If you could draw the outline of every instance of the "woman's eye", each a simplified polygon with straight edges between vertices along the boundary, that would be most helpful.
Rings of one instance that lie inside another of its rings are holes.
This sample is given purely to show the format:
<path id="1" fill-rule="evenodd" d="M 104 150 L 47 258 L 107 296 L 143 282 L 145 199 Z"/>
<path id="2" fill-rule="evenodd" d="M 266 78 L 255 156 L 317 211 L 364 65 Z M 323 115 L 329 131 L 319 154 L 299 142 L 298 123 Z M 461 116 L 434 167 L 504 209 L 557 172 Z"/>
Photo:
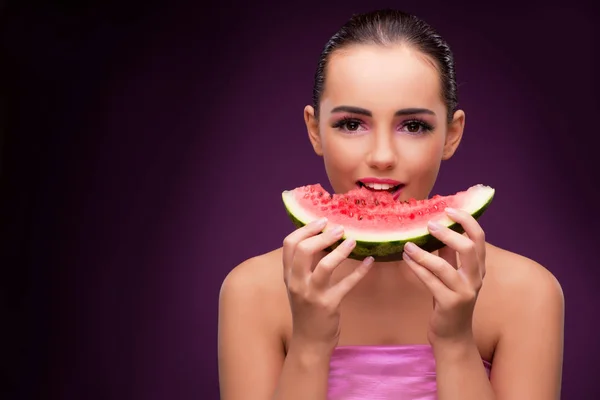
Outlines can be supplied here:
<path id="1" fill-rule="evenodd" d="M 359 131 L 364 130 L 364 128 L 361 120 L 353 119 L 347 119 L 345 118 L 333 124 L 333 128 L 341 130 L 345 132 L 355 132 Z"/>
<path id="2" fill-rule="evenodd" d="M 347 121 L 346 120 L 345 125 L 346 130 L 351 131 L 355 131 L 359 129 L 360 127 L 360 123 L 356 121 Z"/>
<path id="3" fill-rule="evenodd" d="M 402 126 L 403 130 L 411 134 L 422 134 L 430 132 L 433 130 L 433 127 L 427 123 L 426 122 L 414 120 L 415 121 L 409 121 L 405 122 Z"/>
<path id="4" fill-rule="evenodd" d="M 419 132 L 421 128 L 421 124 L 417 123 L 419 122 L 410 122 L 405 125 L 408 131 L 412 133 L 417 133 Z"/>

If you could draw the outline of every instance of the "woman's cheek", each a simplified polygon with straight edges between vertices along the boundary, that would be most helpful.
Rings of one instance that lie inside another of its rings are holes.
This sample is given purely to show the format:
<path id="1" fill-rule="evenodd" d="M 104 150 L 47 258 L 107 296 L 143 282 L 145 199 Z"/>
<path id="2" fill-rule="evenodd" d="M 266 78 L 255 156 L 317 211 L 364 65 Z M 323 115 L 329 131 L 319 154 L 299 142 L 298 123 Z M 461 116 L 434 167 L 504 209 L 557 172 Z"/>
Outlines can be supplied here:
<path id="1" fill-rule="evenodd" d="M 363 157 L 362 150 L 363 146 L 356 146 L 356 143 L 352 143 L 336 138 L 328 138 L 323 143 L 323 156 L 326 172 L 334 191 L 339 193 L 348 191 L 354 188 L 354 183 L 352 179 L 356 174 L 357 169 L 359 168 Z"/>
<path id="2" fill-rule="evenodd" d="M 419 193 L 414 193 L 415 196 L 426 196 L 433 186 L 438 174 L 441 162 L 441 157 L 442 147 L 434 142 L 420 144 L 415 146 L 403 146 L 402 167 L 407 174 L 407 178 L 411 181 L 411 186 Z"/>
<path id="3" fill-rule="evenodd" d="M 360 155 L 357 155 L 356 152 L 351 149 L 347 149 L 340 146 L 335 148 L 333 147 L 324 152 L 324 159 L 328 172 L 334 174 L 347 174 L 352 177 L 354 170 L 360 165 Z"/>

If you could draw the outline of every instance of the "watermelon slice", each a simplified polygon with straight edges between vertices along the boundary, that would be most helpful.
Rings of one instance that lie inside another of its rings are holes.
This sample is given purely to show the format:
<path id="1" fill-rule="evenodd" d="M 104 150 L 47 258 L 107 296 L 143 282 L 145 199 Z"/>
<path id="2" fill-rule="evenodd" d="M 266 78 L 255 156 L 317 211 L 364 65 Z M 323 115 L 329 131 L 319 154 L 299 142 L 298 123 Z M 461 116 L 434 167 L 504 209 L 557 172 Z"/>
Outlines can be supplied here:
<path id="1" fill-rule="evenodd" d="M 465 210 L 477 219 L 483 214 L 490 204 L 496 191 L 489 186 L 475 185 L 465 190 L 449 196 L 436 195 L 428 199 L 422 200 L 396 201 L 388 191 L 373 191 L 363 187 L 355 189 L 343 194 L 329 194 L 319 183 L 284 191 L 282 197 L 288 215 L 297 228 L 323 217 L 328 217 L 329 223 L 344 225 L 344 237 L 326 250 L 331 251 L 347 237 L 351 237 L 356 240 L 356 246 L 349 258 L 360 260 L 372 255 L 376 261 L 394 261 L 402 259 L 404 244 L 410 241 L 431 252 L 439 249 L 445 245 L 430 234 L 427 227 L 428 220 L 434 220 L 460 233 L 464 233 L 463 227 L 450 219 L 443 210 L 448 207 Z"/>

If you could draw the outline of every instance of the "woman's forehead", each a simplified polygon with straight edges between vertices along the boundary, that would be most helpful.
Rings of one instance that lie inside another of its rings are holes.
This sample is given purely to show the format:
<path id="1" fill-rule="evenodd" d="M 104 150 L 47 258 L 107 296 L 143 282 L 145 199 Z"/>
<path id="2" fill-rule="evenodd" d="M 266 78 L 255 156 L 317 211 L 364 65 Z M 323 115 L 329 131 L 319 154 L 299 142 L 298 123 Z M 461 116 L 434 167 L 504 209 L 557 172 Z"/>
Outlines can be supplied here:
<path id="1" fill-rule="evenodd" d="M 439 72 L 432 61 L 423 54 L 405 46 L 396 46 L 360 45 L 337 51 L 330 58 L 326 73 L 325 88 L 322 100 L 322 106 L 326 107 L 326 103 L 333 105 L 340 103 L 350 103 L 374 108 L 390 106 L 397 107 L 443 107 Z"/>

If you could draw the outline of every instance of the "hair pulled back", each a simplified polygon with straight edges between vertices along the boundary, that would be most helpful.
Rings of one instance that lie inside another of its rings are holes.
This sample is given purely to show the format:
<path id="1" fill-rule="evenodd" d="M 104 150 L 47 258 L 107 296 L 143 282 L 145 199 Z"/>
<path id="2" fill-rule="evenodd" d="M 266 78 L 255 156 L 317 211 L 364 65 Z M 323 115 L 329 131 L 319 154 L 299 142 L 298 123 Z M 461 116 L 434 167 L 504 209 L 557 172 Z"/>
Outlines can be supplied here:
<path id="1" fill-rule="evenodd" d="M 373 44 L 385 46 L 395 44 L 403 44 L 413 47 L 433 60 L 440 74 L 442 97 L 446 105 L 448 113 L 448 121 L 451 121 L 458 105 L 456 80 L 453 55 L 449 46 L 435 30 L 425 22 L 415 16 L 398 10 L 385 9 L 359 14 L 355 14 L 329 39 L 320 56 L 315 74 L 312 99 L 316 117 L 318 118 L 321 98 L 325 85 L 327 65 L 331 56 L 336 50 L 353 45 L 362 44 Z"/>

